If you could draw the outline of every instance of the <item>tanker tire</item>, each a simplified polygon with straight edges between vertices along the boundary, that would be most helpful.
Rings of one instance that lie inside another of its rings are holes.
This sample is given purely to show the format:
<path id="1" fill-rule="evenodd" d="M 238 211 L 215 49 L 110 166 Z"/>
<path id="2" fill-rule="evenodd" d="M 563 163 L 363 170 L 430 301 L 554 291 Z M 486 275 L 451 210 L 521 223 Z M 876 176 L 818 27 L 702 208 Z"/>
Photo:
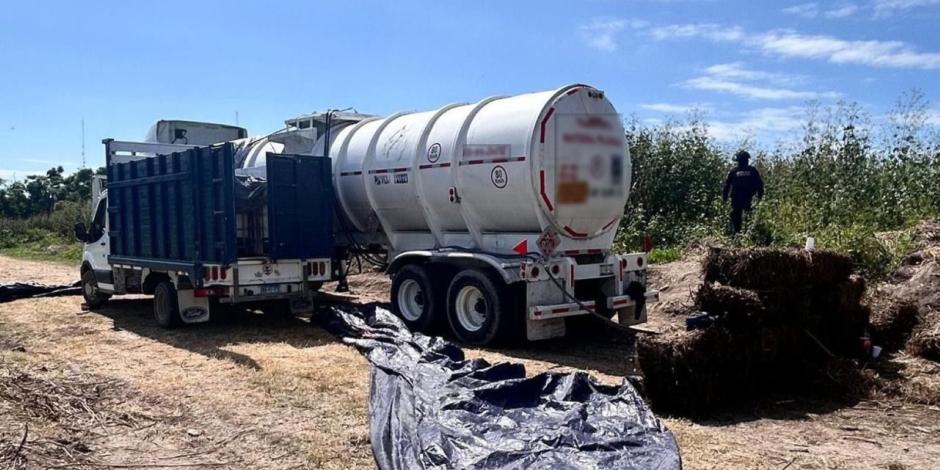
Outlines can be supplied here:
<path id="1" fill-rule="evenodd" d="M 103 293 L 98 290 L 98 285 L 94 273 L 90 268 L 81 275 L 82 294 L 86 304 L 91 309 L 102 306 L 111 296 L 108 294 Z"/>
<path id="2" fill-rule="evenodd" d="M 442 315 L 443 303 L 439 293 L 442 289 L 438 288 L 438 284 L 433 280 L 430 271 L 423 266 L 413 264 L 402 267 L 395 275 L 392 281 L 390 298 L 393 313 L 400 318 L 412 331 L 431 332 L 439 322 Z"/>
<path id="3" fill-rule="evenodd" d="M 452 281 L 447 293 L 447 318 L 451 331 L 460 342 L 474 346 L 485 346 L 500 342 L 511 328 L 511 305 L 509 291 L 502 281 L 482 271 L 475 269 L 467 269 L 457 274 Z"/>
<path id="4" fill-rule="evenodd" d="M 158 325 L 167 329 L 171 329 L 179 326 L 182 322 L 179 312 L 177 293 L 173 285 L 168 281 L 162 281 L 155 287 L 153 302 L 155 319 Z"/>

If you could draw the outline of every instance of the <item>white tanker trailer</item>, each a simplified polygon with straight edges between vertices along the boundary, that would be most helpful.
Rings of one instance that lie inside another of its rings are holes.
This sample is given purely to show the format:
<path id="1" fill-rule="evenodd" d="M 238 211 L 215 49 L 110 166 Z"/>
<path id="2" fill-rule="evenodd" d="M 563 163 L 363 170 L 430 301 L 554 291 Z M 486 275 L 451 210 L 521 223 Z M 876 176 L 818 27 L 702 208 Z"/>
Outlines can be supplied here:
<path id="1" fill-rule="evenodd" d="M 266 152 L 328 154 L 332 161 L 338 219 L 336 240 L 344 253 L 384 251 L 387 256 L 387 272 L 392 276 L 391 301 L 393 310 L 414 329 L 429 330 L 445 323 L 458 339 L 469 344 L 488 344 L 522 331 L 530 341 L 565 335 L 567 317 L 594 313 L 625 326 L 646 322 L 645 304 L 657 294 L 646 289 L 645 253 L 621 254 L 610 252 L 630 189 L 631 165 L 621 119 L 602 91 L 586 85 L 570 85 L 551 91 L 506 97 L 491 97 L 472 104 L 453 104 L 428 112 L 397 113 L 383 118 L 352 113 L 317 113 L 288 120 L 285 131 L 242 147 L 240 165 L 247 170 L 264 165 Z"/>

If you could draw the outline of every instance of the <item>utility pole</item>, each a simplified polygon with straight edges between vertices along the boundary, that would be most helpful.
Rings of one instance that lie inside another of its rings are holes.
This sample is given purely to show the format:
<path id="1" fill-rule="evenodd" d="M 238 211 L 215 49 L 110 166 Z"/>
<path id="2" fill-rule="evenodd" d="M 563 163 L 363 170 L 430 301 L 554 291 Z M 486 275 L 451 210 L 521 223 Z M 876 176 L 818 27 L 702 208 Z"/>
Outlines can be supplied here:
<path id="1" fill-rule="evenodd" d="M 82 134 L 81 145 L 81 150 L 82 164 L 81 168 L 84 169 L 86 165 L 85 152 L 85 125 L 83 117 L 81 123 L 81 130 Z"/>

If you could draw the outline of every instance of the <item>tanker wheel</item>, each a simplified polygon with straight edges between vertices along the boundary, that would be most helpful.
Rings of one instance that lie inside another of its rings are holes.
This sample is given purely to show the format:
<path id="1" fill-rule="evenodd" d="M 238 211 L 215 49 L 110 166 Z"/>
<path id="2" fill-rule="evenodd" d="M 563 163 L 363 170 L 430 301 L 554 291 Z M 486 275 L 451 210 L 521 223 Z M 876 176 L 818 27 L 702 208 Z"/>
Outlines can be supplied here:
<path id="1" fill-rule="evenodd" d="M 508 289 L 502 281 L 485 272 L 475 269 L 467 269 L 457 274 L 452 281 L 447 293 L 447 318 L 452 332 L 458 340 L 469 345 L 480 346 L 488 345 L 501 340 L 510 324 L 511 305 L 508 301 Z"/>
<path id="2" fill-rule="evenodd" d="M 179 312 L 177 292 L 173 285 L 168 281 L 163 281 L 158 284 L 155 289 L 153 302 L 155 319 L 159 326 L 166 328 L 173 328 L 179 326 L 182 322 Z"/>
<path id="3" fill-rule="evenodd" d="M 425 266 L 412 264 L 403 267 L 394 276 L 391 287 L 391 302 L 393 312 L 399 317 L 413 330 L 427 332 L 432 330 L 441 315 L 440 311 L 442 307 L 438 286 Z"/>

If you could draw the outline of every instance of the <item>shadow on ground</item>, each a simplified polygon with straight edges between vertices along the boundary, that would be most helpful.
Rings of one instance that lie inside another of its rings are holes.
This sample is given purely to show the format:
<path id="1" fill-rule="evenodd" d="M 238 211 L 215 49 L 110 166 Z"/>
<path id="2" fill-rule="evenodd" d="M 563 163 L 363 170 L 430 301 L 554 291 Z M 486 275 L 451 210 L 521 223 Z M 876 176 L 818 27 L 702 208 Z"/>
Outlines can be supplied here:
<path id="1" fill-rule="evenodd" d="M 257 311 L 234 309 L 213 315 L 208 323 L 185 325 L 172 329 L 166 329 L 157 325 L 153 317 L 151 298 L 114 299 L 89 313 L 103 316 L 112 320 L 114 331 L 127 331 L 178 348 L 187 350 L 211 358 L 228 359 L 238 364 L 258 370 L 262 367 L 249 356 L 226 350 L 226 346 L 247 343 L 285 343 L 297 348 L 314 347 L 339 341 L 336 337 L 317 327 L 311 328 L 308 319 Z"/>

